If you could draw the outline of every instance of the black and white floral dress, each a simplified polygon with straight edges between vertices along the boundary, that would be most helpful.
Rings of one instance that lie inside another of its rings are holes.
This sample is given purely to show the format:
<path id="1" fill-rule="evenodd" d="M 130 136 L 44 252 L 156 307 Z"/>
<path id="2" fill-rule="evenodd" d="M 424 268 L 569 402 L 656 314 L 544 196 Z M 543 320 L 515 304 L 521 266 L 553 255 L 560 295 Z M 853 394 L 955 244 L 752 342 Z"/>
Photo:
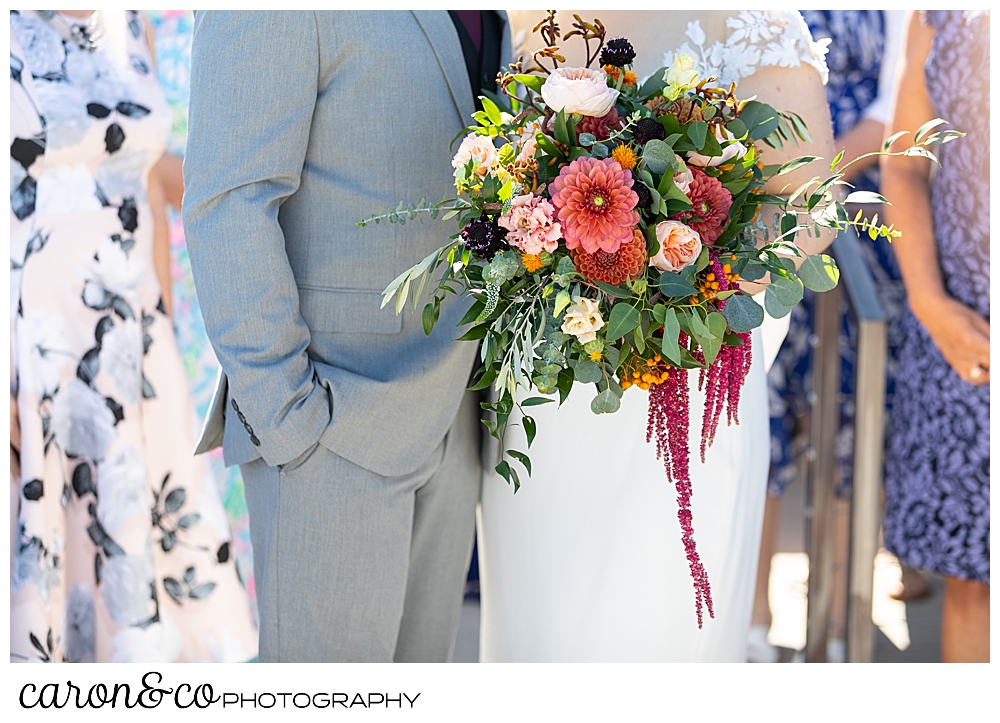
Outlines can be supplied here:
<path id="1" fill-rule="evenodd" d="M 154 74 L 142 19 L 136 12 L 103 12 L 103 40 L 95 51 L 81 49 L 67 29 L 78 20 L 31 11 L 11 12 L 11 390 L 17 397 L 22 443 L 18 502 L 11 515 L 16 529 L 11 582 L 11 661 L 245 661 L 256 656 L 257 640 L 247 596 L 230 552 L 230 529 L 207 463 L 194 456 L 193 417 L 186 379 L 169 318 L 165 315 L 153 263 L 152 215 L 147 201 L 148 173 L 165 148 L 170 117 Z"/>

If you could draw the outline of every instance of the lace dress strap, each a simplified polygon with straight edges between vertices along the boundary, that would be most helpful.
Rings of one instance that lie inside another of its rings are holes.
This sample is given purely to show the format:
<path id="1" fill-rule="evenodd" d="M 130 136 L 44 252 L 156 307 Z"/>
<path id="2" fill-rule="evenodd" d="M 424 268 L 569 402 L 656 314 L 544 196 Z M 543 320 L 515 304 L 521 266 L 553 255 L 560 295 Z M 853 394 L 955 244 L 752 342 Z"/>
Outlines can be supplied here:
<path id="1" fill-rule="evenodd" d="M 760 66 L 798 67 L 804 63 L 811 65 L 819 72 L 825 84 L 829 75 L 825 59 L 830 39 L 814 41 L 807 25 L 799 12 L 790 10 L 741 10 L 726 19 L 728 34 L 725 42 L 718 41 L 706 46 L 707 38 L 699 20 L 688 23 L 686 35 L 688 39 L 677 51 L 694 56 L 702 76 L 715 75 L 722 86 L 753 75 Z M 668 67 L 673 61 L 672 54 L 665 54 L 664 63 Z"/>

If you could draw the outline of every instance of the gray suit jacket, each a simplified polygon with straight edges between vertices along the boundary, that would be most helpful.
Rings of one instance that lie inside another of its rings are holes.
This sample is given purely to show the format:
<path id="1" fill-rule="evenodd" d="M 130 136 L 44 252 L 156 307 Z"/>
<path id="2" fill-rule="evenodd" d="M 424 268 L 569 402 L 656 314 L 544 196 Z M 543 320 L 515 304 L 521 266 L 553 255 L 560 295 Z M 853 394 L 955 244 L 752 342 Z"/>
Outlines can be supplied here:
<path id="1" fill-rule="evenodd" d="M 471 121 L 473 99 L 458 34 L 444 11 L 279 11 L 275 12 L 198 12 L 195 17 L 188 144 L 184 166 L 186 189 L 183 214 L 194 279 L 209 336 L 223 369 L 198 452 L 222 445 L 227 464 L 243 464 L 261 456 L 272 467 L 292 461 L 316 443 L 377 474 L 393 476 L 411 473 L 442 439 L 454 417 L 475 360 L 476 345 L 453 341 L 467 305 L 450 297 L 430 338 L 422 333 L 419 313 L 396 316 L 391 305 L 380 310 L 380 292 L 396 275 L 445 242 L 448 232 L 439 222 L 357 228 L 355 221 L 401 199 L 439 199 L 453 193 L 448 142 Z M 509 58 L 509 32 L 505 24 L 502 64 Z"/>

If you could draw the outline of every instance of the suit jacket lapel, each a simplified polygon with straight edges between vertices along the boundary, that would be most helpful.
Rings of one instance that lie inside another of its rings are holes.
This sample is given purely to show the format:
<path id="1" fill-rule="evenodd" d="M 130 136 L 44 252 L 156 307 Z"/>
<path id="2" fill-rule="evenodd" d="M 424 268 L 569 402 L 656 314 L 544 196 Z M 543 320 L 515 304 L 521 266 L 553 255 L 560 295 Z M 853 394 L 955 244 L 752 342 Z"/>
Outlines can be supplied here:
<path id="1" fill-rule="evenodd" d="M 427 38 L 434 51 L 450 91 L 451 97 L 465 125 L 473 123 L 471 116 L 475 109 L 471 87 L 469 82 L 465 59 L 457 33 L 447 12 L 441 11 L 415 10 L 411 11 Z"/>

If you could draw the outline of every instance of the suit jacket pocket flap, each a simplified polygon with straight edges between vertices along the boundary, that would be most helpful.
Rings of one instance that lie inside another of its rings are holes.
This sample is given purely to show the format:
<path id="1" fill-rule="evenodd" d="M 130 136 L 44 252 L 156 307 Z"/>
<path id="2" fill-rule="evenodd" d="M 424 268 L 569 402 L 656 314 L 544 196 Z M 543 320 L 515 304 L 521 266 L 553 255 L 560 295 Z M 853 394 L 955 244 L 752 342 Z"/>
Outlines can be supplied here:
<path id="1" fill-rule="evenodd" d="M 333 333 L 355 333 L 398 334 L 402 327 L 402 317 L 394 313 L 392 304 L 380 309 L 381 295 L 380 291 L 336 288 L 299 287 L 300 314 L 311 331 Z M 406 309 L 401 313 L 410 313 Z"/>

